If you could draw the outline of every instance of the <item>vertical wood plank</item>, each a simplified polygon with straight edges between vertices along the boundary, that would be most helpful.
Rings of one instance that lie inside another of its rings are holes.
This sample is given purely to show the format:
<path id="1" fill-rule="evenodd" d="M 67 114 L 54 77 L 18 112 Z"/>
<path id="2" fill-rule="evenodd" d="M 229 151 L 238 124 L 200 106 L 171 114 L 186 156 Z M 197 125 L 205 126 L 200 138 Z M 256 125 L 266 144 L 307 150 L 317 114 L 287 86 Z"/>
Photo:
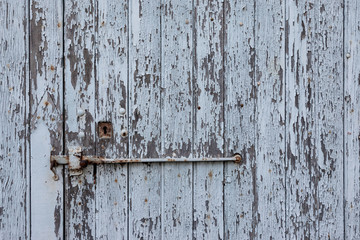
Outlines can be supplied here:
<path id="1" fill-rule="evenodd" d="M 95 155 L 95 99 L 95 73 L 94 69 L 95 63 L 95 54 L 94 50 L 95 40 L 95 28 L 94 15 L 95 3 L 91 0 L 82 0 L 80 1 L 68 0 L 65 3 L 65 67 L 65 102 L 66 124 L 66 148 L 68 149 L 74 146 L 81 146 L 84 155 Z M 93 166 L 89 166 L 83 170 L 83 175 L 70 177 L 66 172 L 66 203 L 65 207 L 66 223 L 66 238 L 71 239 L 95 239 L 95 206 Z"/>
<path id="2" fill-rule="evenodd" d="M 113 158 L 126 157 L 128 138 L 121 136 L 121 131 L 128 128 L 126 114 L 122 114 L 122 108 L 126 113 L 127 105 L 126 97 L 127 99 L 128 55 L 128 4 L 125 2 L 119 2 L 111 0 L 99 0 L 97 6 L 97 55 L 97 60 L 96 73 L 97 78 L 96 99 L 96 122 L 111 122 L 113 131 L 111 139 L 105 138 L 100 138 L 97 134 L 97 143 L 96 147 L 98 156 Z M 128 198 L 127 193 L 127 165 L 113 164 L 115 165 L 101 165 L 97 166 L 96 183 L 96 239 L 127 239 Z"/>
<path id="3" fill-rule="evenodd" d="M 312 239 L 316 238 L 316 233 L 317 225 L 315 212 L 317 211 L 316 200 L 316 189 L 313 184 L 316 180 L 316 176 L 315 133 L 315 97 L 315 80 L 316 69 L 314 65 L 315 59 L 314 51 L 315 47 L 313 43 L 316 42 L 316 25 L 317 20 L 313 3 L 306 1 L 302 2 L 294 1 L 289 1 L 287 4 L 286 29 L 287 33 L 286 39 L 287 43 L 286 52 L 287 61 L 286 70 L 286 108 L 287 116 L 286 127 L 287 131 L 286 135 L 287 173 L 287 194 L 286 198 L 287 202 L 286 216 L 288 235 L 289 239 Z"/>
<path id="4" fill-rule="evenodd" d="M 1 22 L 0 33 L 0 135 L 0 167 L 1 171 L 0 178 L 0 238 L 5 239 L 25 239 L 30 237 L 29 194 L 29 171 L 28 148 L 29 144 L 27 127 L 28 100 L 27 96 L 28 90 L 28 58 L 29 54 L 28 41 L 28 1 L 14 0 L 16 1 L 4 1 L 0 2 L 0 18 Z"/>
<path id="5" fill-rule="evenodd" d="M 315 93 L 316 97 L 315 101 L 316 141 L 317 172 L 311 177 L 315 178 L 314 183 L 317 190 L 317 204 L 318 238 L 340 239 L 344 237 L 343 180 L 343 89 L 343 4 L 339 1 L 334 0 L 332 1 L 317 1 L 314 6 L 318 15 L 318 27 L 315 32 L 317 36 L 315 50 L 316 57 Z"/>
<path id="6" fill-rule="evenodd" d="M 193 84 L 192 71 L 192 23 L 193 21 L 192 0 L 180 1 L 168 0 L 164 0 L 163 5 L 161 30 L 162 42 L 161 95 L 162 105 L 162 153 L 163 157 L 189 157 L 192 152 L 192 89 Z M 164 163 L 162 172 L 163 176 L 162 183 L 162 239 L 192 239 L 192 163 Z"/>
<path id="7" fill-rule="evenodd" d="M 195 1 L 194 45 L 195 49 L 194 64 L 194 79 L 195 83 L 194 96 L 194 108 L 195 113 L 194 120 L 194 155 L 198 157 L 204 156 L 211 157 L 216 157 L 223 156 L 224 132 L 223 112 L 223 51 L 224 47 L 223 36 L 223 2 L 215 0 L 211 1 Z M 193 238 L 198 239 L 223 239 L 223 163 L 196 163 L 194 168 L 193 219 Z"/>
<path id="8" fill-rule="evenodd" d="M 129 2 L 130 9 L 129 70 L 129 151 L 130 157 L 139 158 L 158 157 L 161 152 L 161 140 L 160 136 L 161 124 L 160 119 L 161 115 L 160 110 L 160 75 L 161 47 L 160 18 L 161 14 L 160 1 L 137 0 Z M 129 238 L 155 239 L 160 239 L 161 235 L 161 164 L 153 163 L 155 164 L 129 164 Z"/>
<path id="9" fill-rule="evenodd" d="M 360 49 L 359 45 L 360 41 L 360 5 L 358 1 L 346 0 L 345 7 L 344 41 L 345 61 L 345 82 L 344 135 L 345 139 L 344 154 L 345 167 L 344 171 L 345 187 L 344 191 L 345 199 L 345 239 L 360 239 L 360 169 L 360 159 L 359 155 L 360 149 L 360 67 L 359 63 L 360 53 Z"/>
<path id="10" fill-rule="evenodd" d="M 255 118 L 256 124 L 255 128 L 256 134 L 256 165 L 255 163 L 252 170 L 256 175 L 256 183 L 254 187 L 254 206 L 253 237 L 267 239 L 285 239 L 285 129 L 284 72 L 285 64 L 285 60 L 284 11 L 285 5 L 283 1 L 271 0 L 261 0 L 256 2 L 255 17 L 255 29 L 256 35 L 255 44 L 256 58 L 255 56 L 256 68 L 256 109 Z"/>
<path id="11" fill-rule="evenodd" d="M 30 124 L 31 138 L 31 195 L 31 237 L 34 239 L 63 239 L 63 224 L 64 220 L 63 211 L 63 167 L 57 167 L 56 170 L 59 177 L 59 181 L 54 181 L 53 174 L 50 170 L 50 153 L 58 155 L 63 153 L 63 68 L 62 64 L 63 46 L 63 9 L 62 2 L 60 1 L 50 3 L 42 0 L 31 0 L 30 43 L 30 62 L 31 82 L 30 89 L 31 95 L 30 108 L 31 120 Z"/>
<path id="12" fill-rule="evenodd" d="M 343 76 L 342 48 L 343 34 L 343 18 L 342 5 L 339 1 L 307 2 L 289 1 L 287 27 L 289 33 L 287 53 L 288 57 L 287 78 L 287 127 L 288 131 L 287 146 L 288 167 L 287 182 L 287 217 L 289 238 L 320 238 L 339 239 L 343 238 L 343 150 L 343 84 L 341 80 Z"/>
<path id="13" fill-rule="evenodd" d="M 239 1 L 233 0 L 227 2 L 225 6 L 225 58 L 225 77 L 224 81 L 225 89 L 225 113 L 224 117 L 225 123 L 225 155 L 230 156 L 237 152 L 242 155 L 242 161 L 240 164 L 226 163 L 225 168 L 225 186 L 224 190 L 225 200 L 225 239 L 248 239 L 252 237 L 252 224 L 253 220 L 252 211 L 256 203 L 254 198 L 253 189 L 256 183 L 253 179 L 252 167 L 255 159 L 255 132 L 254 111 L 255 107 L 254 82 L 254 61 L 255 57 L 254 38 L 254 1 Z"/>

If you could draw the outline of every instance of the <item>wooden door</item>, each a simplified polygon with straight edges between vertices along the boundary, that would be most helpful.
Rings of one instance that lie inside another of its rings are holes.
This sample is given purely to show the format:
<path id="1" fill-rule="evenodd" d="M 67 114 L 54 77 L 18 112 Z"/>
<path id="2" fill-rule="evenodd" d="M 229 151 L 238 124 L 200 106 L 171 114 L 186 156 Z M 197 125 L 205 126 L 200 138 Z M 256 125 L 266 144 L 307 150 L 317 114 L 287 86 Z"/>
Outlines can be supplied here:
<path id="1" fill-rule="evenodd" d="M 140 0 L 134 1 L 96 0 L 68 0 L 58 1 L 36 0 L 5 0 L 0 2 L 0 111 L 0 239 L 343 239 L 359 239 L 359 191 L 359 76 L 359 8 L 356 1 L 238 0 Z M 59 165 L 54 168 L 59 179 L 50 171 L 50 156 L 67 155 L 76 147 L 81 147 L 82 154 L 110 158 L 157 159 L 174 158 L 229 157 L 237 153 L 242 157 L 241 162 L 209 162 L 100 164 L 83 167 L 81 175 L 72 176 L 68 166 Z"/>

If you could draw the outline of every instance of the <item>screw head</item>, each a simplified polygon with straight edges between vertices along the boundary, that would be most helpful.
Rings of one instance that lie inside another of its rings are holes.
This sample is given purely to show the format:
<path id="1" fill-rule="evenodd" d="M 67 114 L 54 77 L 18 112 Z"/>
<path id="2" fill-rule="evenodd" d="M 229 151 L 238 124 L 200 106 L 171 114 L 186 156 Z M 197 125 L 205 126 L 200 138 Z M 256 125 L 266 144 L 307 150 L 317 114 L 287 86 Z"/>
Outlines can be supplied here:
<path id="1" fill-rule="evenodd" d="M 350 53 L 347 53 L 346 56 L 348 58 L 352 57 L 351 56 Z"/>
<path id="2" fill-rule="evenodd" d="M 78 135 L 78 137 L 82 138 L 86 136 L 85 135 L 84 132 L 79 132 Z"/>

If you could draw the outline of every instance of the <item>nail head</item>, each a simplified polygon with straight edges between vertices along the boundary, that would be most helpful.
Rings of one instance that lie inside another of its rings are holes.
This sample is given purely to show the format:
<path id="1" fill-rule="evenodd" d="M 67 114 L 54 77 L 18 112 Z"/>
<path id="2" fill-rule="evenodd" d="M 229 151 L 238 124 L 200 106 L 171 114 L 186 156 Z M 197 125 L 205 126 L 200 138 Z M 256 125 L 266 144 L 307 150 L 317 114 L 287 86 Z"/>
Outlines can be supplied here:
<path id="1" fill-rule="evenodd" d="M 124 108 L 120 108 L 119 112 L 120 112 L 121 115 L 125 115 L 126 111 Z"/>

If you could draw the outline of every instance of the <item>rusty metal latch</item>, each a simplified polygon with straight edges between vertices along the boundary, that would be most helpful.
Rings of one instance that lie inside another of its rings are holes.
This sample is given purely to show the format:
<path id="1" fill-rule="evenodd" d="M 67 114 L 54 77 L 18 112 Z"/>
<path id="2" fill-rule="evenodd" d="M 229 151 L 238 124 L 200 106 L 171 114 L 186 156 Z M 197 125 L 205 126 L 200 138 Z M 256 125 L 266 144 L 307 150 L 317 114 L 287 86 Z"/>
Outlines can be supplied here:
<path id="1" fill-rule="evenodd" d="M 81 147 L 74 147 L 69 149 L 69 155 L 50 155 L 50 168 L 54 175 L 54 180 L 58 180 L 58 176 L 55 169 L 56 165 L 69 165 L 69 172 L 70 176 L 82 175 L 82 169 L 91 164 L 105 164 L 128 163 L 149 163 L 180 162 L 217 162 L 232 161 L 236 163 L 240 163 L 242 159 L 241 154 L 236 154 L 232 157 L 216 158 L 208 158 L 204 157 L 198 158 L 169 158 L 171 157 L 163 158 L 118 158 L 112 159 L 96 156 L 83 156 L 82 153 Z"/>

